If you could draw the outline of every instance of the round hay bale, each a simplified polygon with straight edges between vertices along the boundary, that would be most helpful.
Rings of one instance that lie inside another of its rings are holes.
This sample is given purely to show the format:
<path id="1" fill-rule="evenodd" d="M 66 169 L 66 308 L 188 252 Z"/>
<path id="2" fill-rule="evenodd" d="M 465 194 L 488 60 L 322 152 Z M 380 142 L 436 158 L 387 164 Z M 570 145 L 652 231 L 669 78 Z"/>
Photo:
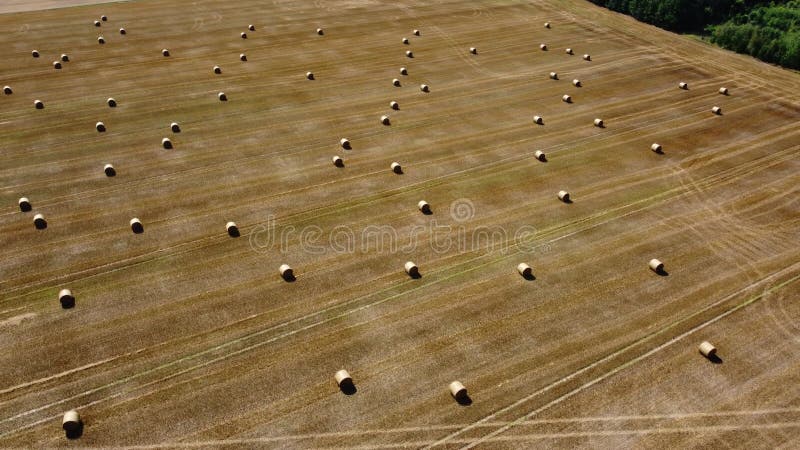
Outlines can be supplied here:
<path id="1" fill-rule="evenodd" d="M 313 73 L 309 71 L 309 72 L 306 73 L 306 78 L 309 80 L 314 80 L 315 78 Z"/>
<path id="2" fill-rule="evenodd" d="M 583 57 L 584 60 L 587 61 L 591 61 L 591 56 L 588 54 L 584 54 Z"/>
<path id="3" fill-rule="evenodd" d="M 566 191 L 563 190 L 558 192 L 558 199 L 565 203 L 570 203 L 571 201 L 570 194 Z"/>
<path id="4" fill-rule="evenodd" d="M 107 21 L 108 19 L 106 15 L 102 15 L 101 18 L 102 21 Z"/>
<path id="5" fill-rule="evenodd" d="M 173 147 L 173 145 L 170 139 L 165 137 L 165 138 L 162 139 L 162 145 L 164 149 L 172 149 Z"/>
<path id="6" fill-rule="evenodd" d="M 549 74 L 549 78 L 554 80 L 558 80 L 558 76 L 557 72 L 550 72 Z"/>
<path id="7" fill-rule="evenodd" d="M 287 264 L 282 264 L 279 268 L 279 273 L 282 278 L 286 281 L 291 281 L 295 280 L 295 276 L 292 268 Z"/>
<path id="8" fill-rule="evenodd" d="M 134 232 L 132 233 L 138 234 L 143 233 L 144 229 L 140 219 L 139 219 L 135 217 L 131 219 L 129 223 L 132 231 Z"/>
<path id="9" fill-rule="evenodd" d="M 387 126 L 391 124 L 390 119 L 388 115 L 383 115 L 380 120 L 383 125 L 387 125 Z"/>
<path id="10" fill-rule="evenodd" d="M 352 148 L 349 139 L 345 138 L 341 138 L 340 141 L 340 143 L 341 147 L 347 150 L 353 149 Z"/>
<path id="11" fill-rule="evenodd" d="M 223 102 L 229 100 L 224 92 L 219 92 L 218 95 L 218 99 Z"/>
<path id="12" fill-rule="evenodd" d="M 101 22 L 99 20 L 95 20 L 94 22 L 94 26 L 96 27 L 100 27 L 101 26 Z"/>
<path id="13" fill-rule="evenodd" d="M 75 304 L 75 298 L 72 293 L 69 289 L 63 289 L 58 292 L 58 301 L 61 302 L 61 307 L 65 309 L 68 308 L 72 308 Z"/>
<path id="14" fill-rule="evenodd" d="M 572 83 L 575 87 L 582 87 L 582 84 L 580 80 L 578 79 L 574 79 L 573 78 Z"/>
<path id="15" fill-rule="evenodd" d="M 96 125 L 96 130 L 99 132 L 104 132 L 106 131 L 106 127 L 103 122 L 97 122 Z"/>
<path id="16" fill-rule="evenodd" d="M 540 161 L 543 162 L 547 161 L 546 156 L 544 152 L 540 150 L 537 150 L 535 153 L 535 158 Z"/>
<path id="17" fill-rule="evenodd" d="M 724 87 L 720 87 L 718 92 L 722 95 L 729 95 L 729 91 L 728 88 Z"/>
<path id="18" fill-rule="evenodd" d="M 173 133 L 177 133 L 181 132 L 181 130 L 180 126 L 177 122 L 173 122 L 170 124 L 170 128 Z"/>
<path id="19" fill-rule="evenodd" d="M 572 99 L 570 95 L 569 95 L 566 94 L 562 96 L 562 101 L 566 103 L 572 103 Z"/>
<path id="20" fill-rule="evenodd" d="M 343 369 L 336 372 L 334 377 L 337 384 L 341 389 L 345 385 L 352 384 L 352 378 L 348 371 Z"/>
<path id="21" fill-rule="evenodd" d="M 82 424 L 80 417 L 78 412 L 74 410 L 70 410 L 65 413 L 62 419 L 62 428 L 65 432 L 70 433 L 77 432 L 81 428 Z"/>
<path id="22" fill-rule="evenodd" d="M 413 52 L 409 50 L 410 51 L 406 51 L 405 53 L 408 58 L 412 58 L 414 57 Z"/>
<path id="23" fill-rule="evenodd" d="M 596 118 L 593 123 L 594 125 L 594 126 L 602 128 L 604 127 L 604 122 L 602 119 L 598 118 Z"/>
<path id="24" fill-rule="evenodd" d="M 226 231 L 230 237 L 239 237 L 240 233 L 238 228 L 235 222 L 231 221 L 230 221 L 226 223 Z"/>
<path id="25" fill-rule="evenodd" d="M 34 101 L 34 105 L 36 109 L 42 109 L 44 108 L 44 104 L 40 99 L 39 101 L 38 99 Z"/>
<path id="26" fill-rule="evenodd" d="M 19 207 L 22 212 L 27 212 L 31 211 L 32 207 L 31 203 L 27 197 L 20 197 L 18 201 L 18 205 Z"/>
<path id="27" fill-rule="evenodd" d="M 112 164 L 106 164 L 103 169 L 106 176 L 108 177 L 112 177 L 116 176 L 116 171 Z"/>
<path id="28" fill-rule="evenodd" d="M 317 35 L 324 35 L 324 30 L 321 28 L 317 28 L 316 31 Z"/>
<path id="29" fill-rule="evenodd" d="M 66 54 L 61 54 L 60 56 L 60 60 L 63 62 L 68 62 L 70 60 L 68 55 Z"/>
<path id="30" fill-rule="evenodd" d="M 3 91 L 5 95 L 11 95 L 13 92 L 12 88 L 9 86 L 4 86 Z"/>
<path id="31" fill-rule="evenodd" d="M 406 76 L 408 75 L 408 71 L 406 67 L 401 67 L 400 70 L 400 74 Z"/>
<path id="32" fill-rule="evenodd" d="M 473 47 L 470 47 L 469 52 L 474 55 L 477 55 L 477 48 Z"/>
<path id="33" fill-rule="evenodd" d="M 62 69 L 62 65 L 61 62 L 57 61 L 54 61 L 53 64 L 54 69 L 58 70 Z"/>
<path id="34" fill-rule="evenodd" d="M 664 269 L 664 265 L 660 260 L 656 259 L 651 259 L 648 264 L 650 269 L 655 272 L 658 273 L 663 273 Z"/>
<path id="35" fill-rule="evenodd" d="M 698 347 L 700 353 L 707 358 L 712 359 L 716 358 L 717 349 L 714 345 L 707 341 L 703 341 Z"/>
<path id="36" fill-rule="evenodd" d="M 519 274 L 526 278 L 530 278 L 532 275 L 532 269 L 528 264 L 524 263 L 520 263 L 517 267 L 517 272 L 518 270 Z"/>
<path id="37" fill-rule="evenodd" d="M 685 82 L 680 82 L 679 85 L 679 89 L 686 90 L 688 90 L 688 84 Z"/>
<path id="38" fill-rule="evenodd" d="M 566 48 L 565 51 L 565 53 L 569 55 L 573 55 L 574 54 L 572 49 L 570 48 Z"/>
<path id="39" fill-rule="evenodd" d="M 247 34 L 244 32 L 243 31 L 240 35 L 241 38 L 243 39 L 247 39 Z"/>
<path id="40" fill-rule="evenodd" d="M 213 68 L 213 72 L 216 74 L 221 74 L 222 72 L 220 67 L 218 66 L 214 66 Z"/>
<path id="41" fill-rule="evenodd" d="M 170 52 L 169 50 L 165 48 L 164 50 L 163 48 L 161 52 L 164 57 L 168 57 L 170 56 Z"/>
<path id="42" fill-rule="evenodd" d="M 429 86 L 426 84 L 422 84 L 420 85 L 420 89 L 422 92 L 426 92 L 426 93 L 430 91 Z"/>
<path id="43" fill-rule="evenodd" d="M 397 162 L 392 162 L 390 166 L 393 173 L 394 172 L 396 174 L 403 174 L 403 170 L 401 165 Z"/>
<path id="44" fill-rule="evenodd" d="M 467 390 L 463 384 L 459 381 L 454 381 L 449 384 L 449 390 L 453 398 L 460 402 L 464 401 L 468 396 Z"/>
<path id="45" fill-rule="evenodd" d="M 40 54 L 37 49 L 36 51 L 35 49 L 31 51 L 32 57 L 37 58 L 41 55 Z"/>
<path id="46" fill-rule="evenodd" d="M 47 222 L 43 214 L 39 213 L 34 215 L 33 222 L 35 226 L 36 229 L 43 229 L 47 228 Z"/>
<path id="47" fill-rule="evenodd" d="M 113 98 L 108 98 L 107 101 L 107 105 L 112 108 L 113 108 L 117 106 L 117 103 L 115 99 Z"/>
<path id="48" fill-rule="evenodd" d="M 545 22 L 544 25 L 545 28 L 550 29 L 551 27 L 550 23 L 549 22 Z"/>
<path id="49" fill-rule="evenodd" d="M 535 115 L 533 119 L 534 123 L 538 124 L 539 125 L 543 125 L 543 119 L 541 116 Z"/>
<path id="50" fill-rule="evenodd" d="M 718 106 L 714 106 L 712 109 L 712 113 L 716 115 L 721 115 L 722 113 L 722 109 Z"/>
<path id="51" fill-rule="evenodd" d="M 242 53 L 239 56 L 240 61 L 247 61 L 247 57 L 246 54 Z"/>
<path id="52" fill-rule="evenodd" d="M 424 200 L 422 200 L 418 202 L 418 208 L 422 213 L 427 215 L 432 213 L 432 211 L 430 205 Z"/>
<path id="53" fill-rule="evenodd" d="M 419 275 L 420 276 L 418 267 L 415 263 L 411 261 L 407 261 L 404 266 L 404 269 L 407 274 L 413 278 L 419 278 Z"/>
<path id="54" fill-rule="evenodd" d="M 127 33 L 128 32 L 124 29 L 126 28 L 120 28 L 119 31 L 120 35 L 126 35 Z"/>
<path id="55" fill-rule="evenodd" d="M 251 25 L 248 25 L 248 30 L 251 31 L 255 31 L 255 26 L 253 24 L 249 24 Z"/>
<path id="56" fill-rule="evenodd" d="M 420 30 L 416 29 L 415 30 L 414 28 L 413 33 L 415 36 L 420 36 Z"/>
<path id="57" fill-rule="evenodd" d="M 409 45 L 409 39 L 405 37 L 402 38 L 402 43 L 406 45 Z"/>
<path id="58" fill-rule="evenodd" d="M 651 146 L 651 150 L 654 152 L 658 153 L 662 153 L 662 147 L 661 145 L 657 143 L 653 143 Z"/>
<path id="59" fill-rule="evenodd" d="M 544 51 L 548 51 L 546 50 L 548 49 L 546 44 L 543 43 L 539 45 L 540 49 L 540 50 Z"/>
<path id="60" fill-rule="evenodd" d="M 396 87 L 400 87 L 401 85 L 401 84 L 400 80 L 395 78 L 392 82 L 392 85 Z"/>
<path id="61" fill-rule="evenodd" d="M 97 39 L 98 43 L 101 44 L 105 44 L 105 40 L 103 36 L 99 36 Z"/>
<path id="62" fill-rule="evenodd" d="M 338 155 L 334 155 L 332 159 L 333 165 L 337 167 L 344 167 L 344 163 L 342 158 Z"/>
<path id="63" fill-rule="evenodd" d="M 399 110 L 399 104 L 395 101 L 390 101 L 389 105 L 391 109 L 395 110 Z"/>

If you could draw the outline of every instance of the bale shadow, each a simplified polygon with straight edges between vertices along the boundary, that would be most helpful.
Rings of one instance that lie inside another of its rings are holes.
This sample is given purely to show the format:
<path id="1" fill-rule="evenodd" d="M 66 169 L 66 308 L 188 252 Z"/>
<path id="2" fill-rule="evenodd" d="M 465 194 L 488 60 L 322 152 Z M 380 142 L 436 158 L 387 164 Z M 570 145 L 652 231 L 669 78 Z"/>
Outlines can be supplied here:
<path id="1" fill-rule="evenodd" d="M 707 357 L 713 364 L 723 364 L 723 359 L 721 358 L 715 353 L 716 354 L 711 355 Z"/>
<path id="2" fill-rule="evenodd" d="M 32 209 L 32 207 L 30 203 L 24 202 L 19 205 L 21 211 L 24 212 L 30 212 Z"/>
<path id="3" fill-rule="evenodd" d="M 228 230 L 228 232 L 229 236 L 235 238 L 240 237 L 240 232 L 237 227 L 236 229 L 235 227 Z"/>
<path id="4" fill-rule="evenodd" d="M 72 440 L 79 439 L 82 435 L 84 430 L 84 426 L 83 421 L 79 422 L 77 427 L 71 429 L 65 430 L 65 434 L 67 438 L 67 439 Z"/>
<path id="5" fill-rule="evenodd" d="M 474 402 L 471 398 L 466 392 L 455 397 L 456 402 L 460 405 L 463 406 L 469 406 Z"/>
<path id="6" fill-rule="evenodd" d="M 664 277 L 668 277 L 670 274 L 665 269 L 661 268 L 659 268 L 659 269 L 655 271 L 657 275 Z"/>
<path id="7" fill-rule="evenodd" d="M 70 309 L 74 307 L 75 305 L 75 301 L 74 297 L 70 296 L 67 296 L 60 299 L 61 305 L 63 309 Z"/>
<path id="8" fill-rule="evenodd" d="M 34 222 L 35 228 L 41 230 L 46 229 L 48 225 L 46 220 L 42 219 Z"/>
<path id="9" fill-rule="evenodd" d="M 535 281 L 536 279 L 535 275 L 533 273 L 529 273 L 527 272 L 522 274 L 523 278 L 528 281 Z"/>
<path id="10" fill-rule="evenodd" d="M 107 177 L 112 177 L 116 176 L 116 170 L 113 168 L 106 168 L 104 171 Z"/>
<path id="11" fill-rule="evenodd" d="M 291 283 L 295 282 L 297 278 L 296 277 L 293 273 L 286 273 L 281 277 L 285 280 L 284 281 Z"/>
<path id="12" fill-rule="evenodd" d="M 134 234 L 140 234 L 144 232 L 144 229 L 142 224 L 138 223 L 131 225 L 131 228 Z"/>
<path id="13" fill-rule="evenodd" d="M 343 380 L 339 385 L 339 387 L 342 393 L 349 396 L 356 394 L 358 390 L 352 380 Z"/>

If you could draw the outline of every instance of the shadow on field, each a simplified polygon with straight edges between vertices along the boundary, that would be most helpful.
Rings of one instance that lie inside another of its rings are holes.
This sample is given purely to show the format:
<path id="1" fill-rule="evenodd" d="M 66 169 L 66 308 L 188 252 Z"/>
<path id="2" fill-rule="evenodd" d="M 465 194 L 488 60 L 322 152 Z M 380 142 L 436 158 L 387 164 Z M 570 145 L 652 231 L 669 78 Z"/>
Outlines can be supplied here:
<path id="1" fill-rule="evenodd" d="M 293 273 L 287 273 L 282 276 L 285 281 L 291 283 L 295 282 L 297 278 L 296 277 Z"/>
<path id="2" fill-rule="evenodd" d="M 528 281 L 533 281 L 537 279 L 533 273 L 527 273 L 527 272 L 522 275 L 524 279 Z"/>
<path id="3" fill-rule="evenodd" d="M 82 436 L 84 430 L 84 426 L 83 422 L 80 422 L 76 428 L 68 430 L 65 431 L 65 436 L 66 434 L 67 439 L 73 440 L 78 439 Z"/>
<path id="4" fill-rule="evenodd" d="M 352 381 L 353 380 L 345 380 L 339 385 L 341 392 L 348 396 L 350 395 L 354 395 L 358 391 L 355 385 Z"/>

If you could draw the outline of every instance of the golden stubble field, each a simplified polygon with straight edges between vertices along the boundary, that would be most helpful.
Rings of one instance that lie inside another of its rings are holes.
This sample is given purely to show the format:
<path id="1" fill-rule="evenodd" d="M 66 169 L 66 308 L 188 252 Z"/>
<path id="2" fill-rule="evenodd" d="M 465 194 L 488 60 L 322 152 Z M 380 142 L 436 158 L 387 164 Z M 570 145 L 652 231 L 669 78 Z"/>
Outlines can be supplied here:
<path id="1" fill-rule="evenodd" d="M 0 104 L 0 446 L 196 447 L 519 448 L 542 447 L 796 447 L 800 438 L 800 310 L 797 305 L 800 270 L 800 163 L 800 76 L 669 33 L 575 0 L 484 2 L 241 2 L 165 0 L 127 2 L 0 15 L 0 84 L 13 88 Z M 77 408 L 85 425 L 80 439 L 68 440 L 61 429 L 62 414 Z M 347 396 L 337 388 L 333 373 L 347 368 L 358 391 Z M 473 402 L 461 406 L 446 388 L 453 379 L 464 383 Z M 716 344 L 721 359 L 714 364 L 696 351 L 704 339 Z M 76 306 L 63 310 L 57 298 L 60 288 L 72 289 Z M 277 272 L 283 263 L 291 264 L 297 280 L 286 283 Z M 663 260 L 667 273 L 660 276 L 647 268 L 650 258 Z M 411 279 L 402 268 L 411 259 L 422 275 Z M 532 280 L 516 273 L 521 261 L 532 266 Z M 241 236 L 227 236 L 226 222 L 236 221 Z M 16 201 L 27 196 L 33 210 L 21 213 Z M 46 216 L 46 230 L 33 227 L 35 213 Z M 139 217 L 145 232 L 134 234 L 128 222 Z M 51 65 L 64 52 L 70 57 L 58 71 Z M 557 200 L 559 190 L 570 191 L 572 204 Z M 424 198 L 433 210 L 426 216 L 416 206 Z M 403 174 L 392 173 L 391 162 L 401 163 Z M 110 162 L 117 176 L 103 174 Z"/>

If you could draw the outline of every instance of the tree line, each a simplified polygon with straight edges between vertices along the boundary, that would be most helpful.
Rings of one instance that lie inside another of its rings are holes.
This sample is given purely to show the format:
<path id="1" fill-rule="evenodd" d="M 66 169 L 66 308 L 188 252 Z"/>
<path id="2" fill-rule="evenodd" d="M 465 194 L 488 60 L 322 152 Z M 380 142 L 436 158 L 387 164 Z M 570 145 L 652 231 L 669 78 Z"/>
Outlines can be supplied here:
<path id="1" fill-rule="evenodd" d="M 800 69 L 800 0 L 779 1 L 749 0 L 589 0 L 594 3 L 632 16 L 637 19 L 673 31 L 687 33 L 696 33 L 706 35 L 714 43 L 724 48 L 754 56 L 762 60 L 795 69 Z"/>

